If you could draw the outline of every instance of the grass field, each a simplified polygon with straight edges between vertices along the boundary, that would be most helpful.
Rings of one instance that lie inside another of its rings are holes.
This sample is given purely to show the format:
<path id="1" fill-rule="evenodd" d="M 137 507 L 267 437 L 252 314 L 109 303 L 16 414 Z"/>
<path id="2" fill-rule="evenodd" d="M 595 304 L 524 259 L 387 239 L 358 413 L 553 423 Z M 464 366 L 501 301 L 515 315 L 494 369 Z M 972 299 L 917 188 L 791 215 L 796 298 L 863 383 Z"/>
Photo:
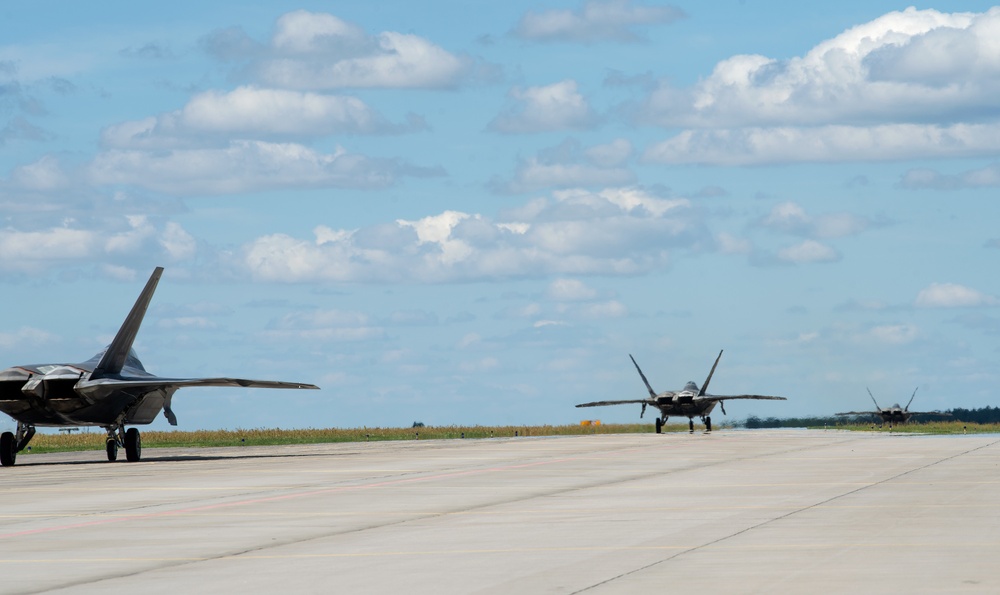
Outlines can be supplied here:
<path id="1" fill-rule="evenodd" d="M 303 429 L 298 430 L 258 429 L 178 431 L 151 431 L 142 433 L 142 448 L 246 446 L 429 439 L 479 439 L 497 437 L 636 433 L 653 433 L 652 424 L 605 424 L 588 426 L 576 425 L 550 426 L 460 426 L 403 428 Z M 104 431 L 96 430 L 89 433 L 38 434 L 33 438 L 28 452 L 37 453 L 94 450 L 104 450 Z M 1000 433 L 1000 424 L 964 424 L 960 422 L 932 422 L 893 427 L 892 432 L 944 434 L 980 433 Z M 890 432 L 887 427 L 879 428 L 868 425 L 845 425 L 828 428 L 864 432 Z M 665 432 L 687 432 L 687 424 L 672 424 L 664 427 Z M 716 430 L 726 430 L 731 426 L 717 426 Z"/>

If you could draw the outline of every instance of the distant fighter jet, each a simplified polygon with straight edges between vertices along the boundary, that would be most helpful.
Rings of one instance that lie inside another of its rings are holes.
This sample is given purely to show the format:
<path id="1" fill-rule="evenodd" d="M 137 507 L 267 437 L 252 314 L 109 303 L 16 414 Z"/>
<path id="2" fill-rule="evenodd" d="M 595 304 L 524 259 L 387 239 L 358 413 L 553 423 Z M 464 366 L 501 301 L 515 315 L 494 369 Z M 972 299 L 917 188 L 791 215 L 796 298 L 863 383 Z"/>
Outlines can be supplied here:
<path id="1" fill-rule="evenodd" d="M 881 408 L 870 391 L 866 386 L 866 389 L 875 404 L 876 411 L 847 412 L 837 413 L 838 416 L 859 415 L 866 415 L 879 416 L 884 424 L 888 424 L 890 429 L 895 424 L 906 424 L 912 416 L 921 415 L 950 416 L 950 414 L 935 411 L 929 412 L 913 412 L 908 409 L 919 387 L 915 388 L 910 400 L 905 408 L 901 408 L 898 402 L 891 407 Z"/>
<path id="2" fill-rule="evenodd" d="M 180 388 L 198 386 L 230 386 L 297 389 L 318 389 L 310 384 L 223 378 L 161 378 L 148 373 L 131 348 L 163 270 L 157 267 L 110 345 L 87 362 L 76 364 L 47 364 L 16 366 L 0 371 L 0 410 L 17 420 L 17 431 L 0 433 L 0 466 L 14 465 L 17 453 L 24 449 L 35 433 L 37 426 L 58 427 L 99 426 L 107 430 L 106 450 L 109 461 L 116 460 L 119 447 L 125 447 L 127 461 L 139 461 L 141 454 L 141 438 L 137 428 L 124 429 L 126 424 L 150 424 L 162 409 L 170 425 L 178 423 L 171 407 L 172 395 Z"/>
<path id="3" fill-rule="evenodd" d="M 705 425 L 707 431 L 711 431 L 711 419 L 709 415 L 718 403 L 724 415 L 725 413 L 723 401 L 737 399 L 777 400 L 787 400 L 783 397 L 752 395 L 721 396 L 705 394 L 723 352 L 721 350 L 701 389 L 690 380 L 681 391 L 668 391 L 658 394 L 654 391 L 633 357 L 629 356 L 643 381 L 650 395 L 649 399 L 592 402 L 578 405 L 575 407 L 588 407 L 625 404 L 642 404 L 640 419 L 644 414 L 647 406 L 650 405 L 659 409 L 660 415 L 655 422 L 655 433 L 660 433 L 669 416 L 681 416 L 689 418 L 689 431 L 694 432 L 693 417 L 698 416 Z"/>

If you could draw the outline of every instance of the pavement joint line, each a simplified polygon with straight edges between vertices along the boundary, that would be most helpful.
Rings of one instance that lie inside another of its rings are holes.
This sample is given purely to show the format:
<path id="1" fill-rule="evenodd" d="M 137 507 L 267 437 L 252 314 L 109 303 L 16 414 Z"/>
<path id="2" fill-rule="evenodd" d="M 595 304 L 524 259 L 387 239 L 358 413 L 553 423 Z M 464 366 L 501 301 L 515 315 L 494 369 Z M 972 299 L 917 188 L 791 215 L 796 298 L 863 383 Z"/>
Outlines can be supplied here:
<path id="1" fill-rule="evenodd" d="M 642 566 L 572 592 L 570 595 L 575 595 L 615 581 L 624 577 L 643 571 L 674 559 L 685 554 L 708 548 L 748 532 L 790 517 L 797 514 L 826 505 L 830 502 L 891 481 L 907 475 L 998 444 L 1000 439 L 989 443 L 975 447 L 903 472 L 896 475 L 829 498 L 825 500 L 758 523 L 730 534 L 680 552 L 666 558 Z"/>

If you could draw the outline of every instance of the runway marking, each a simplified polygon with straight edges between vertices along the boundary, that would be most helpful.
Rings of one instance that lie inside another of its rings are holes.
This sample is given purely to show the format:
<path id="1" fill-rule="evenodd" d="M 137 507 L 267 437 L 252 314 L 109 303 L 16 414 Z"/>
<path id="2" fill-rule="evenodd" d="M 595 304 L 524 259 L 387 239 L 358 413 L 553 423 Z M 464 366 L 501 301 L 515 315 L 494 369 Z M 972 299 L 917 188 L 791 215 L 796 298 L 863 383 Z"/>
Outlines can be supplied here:
<path id="1" fill-rule="evenodd" d="M 107 557 L 77 558 L 56 557 L 48 558 L 0 558 L 0 564 L 26 564 L 72 563 L 83 564 L 137 562 L 172 562 L 185 563 L 215 561 L 330 559 L 355 558 L 410 557 L 526 553 L 592 552 L 600 553 L 615 552 L 634 552 L 685 551 L 700 547 L 693 544 L 680 545 L 646 546 L 578 546 L 433 550 L 282 554 L 250 554 L 244 553 L 220 556 Z M 822 550 L 848 548 L 871 549 L 915 549 L 952 550 L 1000 547 L 1000 542 L 963 542 L 959 543 L 919 542 L 914 543 L 882 542 L 874 543 L 835 542 L 818 544 L 791 543 L 787 544 L 768 544 L 720 547 L 719 550 L 734 552 L 767 551 L 784 549 L 797 550 L 805 549 Z"/>
<path id="2" fill-rule="evenodd" d="M 536 467 L 546 466 L 578 460 L 576 456 L 549 460 L 500 466 L 481 469 L 474 469 L 450 472 L 418 477 L 387 480 L 364 484 L 319 489 L 296 493 L 247 499 L 144 514 L 122 515 L 77 523 L 24 530 L 0 534 L 0 540 L 33 535 L 133 521 L 176 516 L 269 502 L 277 502 L 321 495 L 419 483 L 450 478 L 472 476 Z M 607 454 L 604 458 L 611 456 L 620 456 L 651 447 L 644 446 L 619 450 Z"/>
<path id="3" fill-rule="evenodd" d="M 782 515 L 765 520 L 757 524 L 736 531 L 732 534 L 720 537 L 712 541 L 693 547 L 689 550 L 678 552 L 665 558 L 625 572 L 575 591 L 571 595 L 584 592 L 600 586 L 608 584 L 627 576 L 641 572 L 672 560 L 687 553 L 693 552 L 705 549 L 714 549 L 726 541 L 765 526 L 788 518 L 794 515 L 824 506 L 831 502 L 851 495 L 869 488 L 883 485 L 899 478 L 978 451 L 1000 444 L 1000 439 L 995 441 L 944 457 L 921 466 L 910 469 L 891 477 L 886 478 L 863 487 L 831 497 L 825 500 Z"/>

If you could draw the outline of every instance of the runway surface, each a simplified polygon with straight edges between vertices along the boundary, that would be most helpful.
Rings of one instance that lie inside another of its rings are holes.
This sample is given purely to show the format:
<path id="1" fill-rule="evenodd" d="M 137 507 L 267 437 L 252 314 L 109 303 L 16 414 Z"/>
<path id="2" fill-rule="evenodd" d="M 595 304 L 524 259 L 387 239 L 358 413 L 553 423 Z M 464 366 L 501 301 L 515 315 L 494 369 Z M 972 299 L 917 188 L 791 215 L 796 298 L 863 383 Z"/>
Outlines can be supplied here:
<path id="1" fill-rule="evenodd" d="M 107 463 L 103 451 L 52 455 L 20 455 L 17 466 L 0 470 L 0 592 L 176 593 L 180 592 L 501 593 L 630 593 L 691 590 L 729 593 L 1000 592 L 1000 435 L 925 436 L 783 430 L 681 434 L 608 435 L 212 449 L 145 449 L 141 463 Z"/>

